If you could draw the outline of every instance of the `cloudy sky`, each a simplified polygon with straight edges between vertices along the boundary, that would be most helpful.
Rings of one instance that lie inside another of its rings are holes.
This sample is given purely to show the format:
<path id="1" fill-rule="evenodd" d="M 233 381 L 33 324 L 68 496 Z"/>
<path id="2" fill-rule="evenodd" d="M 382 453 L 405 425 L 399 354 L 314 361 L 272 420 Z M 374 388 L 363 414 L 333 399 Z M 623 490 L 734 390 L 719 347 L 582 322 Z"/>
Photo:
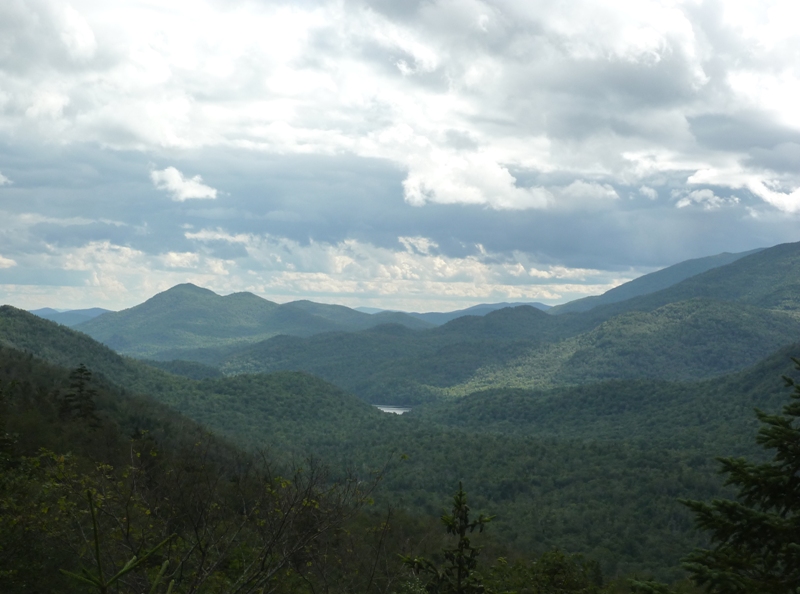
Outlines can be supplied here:
<path id="1" fill-rule="evenodd" d="M 303 0 L 170 0 L 3 0 L 0 4 L 0 301 L 22 307 L 129 307 L 179 282 L 193 282 L 223 294 L 246 290 L 279 302 L 303 298 L 323 302 L 424 311 L 454 309 L 482 302 L 539 301 L 552 304 L 603 291 L 637 276 L 686 259 L 800 240 L 800 40 L 796 2 L 669 1 Z"/>

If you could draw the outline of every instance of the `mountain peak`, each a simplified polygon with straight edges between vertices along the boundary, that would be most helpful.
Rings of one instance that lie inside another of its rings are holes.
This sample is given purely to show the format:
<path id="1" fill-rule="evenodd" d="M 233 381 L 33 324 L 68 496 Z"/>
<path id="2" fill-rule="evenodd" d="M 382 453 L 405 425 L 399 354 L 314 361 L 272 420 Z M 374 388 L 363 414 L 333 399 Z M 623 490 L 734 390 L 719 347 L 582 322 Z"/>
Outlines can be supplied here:
<path id="1" fill-rule="evenodd" d="M 201 287 L 192 283 L 184 283 L 173 286 L 159 294 L 176 293 L 186 293 L 193 294 L 212 295 L 219 296 L 209 289 Z"/>

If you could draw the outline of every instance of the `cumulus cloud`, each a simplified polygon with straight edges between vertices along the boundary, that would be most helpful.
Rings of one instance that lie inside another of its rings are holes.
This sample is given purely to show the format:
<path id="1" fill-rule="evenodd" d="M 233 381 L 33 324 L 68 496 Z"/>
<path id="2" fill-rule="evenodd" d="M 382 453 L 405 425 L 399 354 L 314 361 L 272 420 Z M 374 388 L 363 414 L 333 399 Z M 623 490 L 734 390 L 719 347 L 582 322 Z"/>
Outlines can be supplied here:
<path id="1" fill-rule="evenodd" d="M 13 183 L 10 179 L 1 173 L 0 174 L 0 186 L 11 184 Z"/>
<path id="2" fill-rule="evenodd" d="M 12 259 L 4 257 L 0 254 L 0 269 L 3 269 L 12 267 L 17 265 L 17 262 Z"/>
<path id="3" fill-rule="evenodd" d="M 175 201 L 184 201 L 190 199 L 217 199 L 218 190 L 202 183 L 202 177 L 198 175 L 187 179 L 177 168 L 171 166 L 161 170 L 155 170 L 150 173 L 151 179 L 156 188 L 167 191 Z"/>
<path id="4" fill-rule="evenodd" d="M 739 199 L 734 196 L 727 198 L 723 198 L 717 195 L 711 189 L 703 189 L 701 190 L 694 190 L 679 199 L 676 203 L 676 207 L 683 208 L 693 205 L 699 205 L 705 210 L 715 210 L 727 205 L 739 204 Z"/>
<path id="5" fill-rule="evenodd" d="M 658 197 L 658 192 L 653 188 L 643 185 L 638 190 L 639 194 L 651 200 L 656 200 Z"/>
<path id="6" fill-rule="evenodd" d="M 800 212 L 800 180 L 793 176 L 773 177 L 768 177 L 761 173 L 749 173 L 739 170 L 708 168 L 699 171 L 688 178 L 688 182 L 694 184 L 715 184 L 725 187 L 736 189 L 743 188 L 748 190 L 754 195 L 779 210 L 788 213 L 795 213 Z"/>
<path id="7" fill-rule="evenodd" d="M 479 245 L 463 257 L 447 256 L 438 252 L 436 242 L 424 237 L 399 237 L 398 241 L 405 249 L 398 251 L 350 239 L 336 243 L 312 242 L 305 245 L 283 237 L 248 233 L 230 233 L 222 229 L 186 231 L 186 237 L 202 245 L 223 241 L 245 246 L 248 256 L 234 266 L 247 266 L 249 280 L 259 293 L 290 299 L 304 295 L 351 305 L 383 303 L 398 309 L 424 310 L 439 307 L 455 309 L 466 303 L 490 300 L 552 300 L 601 292 L 623 282 L 618 274 L 589 269 L 573 269 L 562 266 L 541 264 L 522 252 L 507 256 L 489 252 Z"/>
<path id="8" fill-rule="evenodd" d="M 60 38 L 66 47 L 71 57 L 77 60 L 85 60 L 93 57 L 97 47 L 97 43 L 92 29 L 86 20 L 76 9 L 69 5 L 62 7 L 61 16 L 61 27 Z"/>
<path id="9" fill-rule="evenodd" d="M 366 272 L 406 274 L 404 290 L 491 298 L 476 284 L 431 276 L 431 270 L 448 271 L 495 286 L 501 299 L 533 282 L 609 286 L 610 271 L 588 281 L 580 271 L 663 265 L 712 253 L 759 247 L 762 237 L 795 238 L 793 214 L 800 212 L 800 174 L 797 170 L 800 122 L 793 100 L 800 88 L 796 59 L 800 44 L 784 2 L 739 3 L 644 0 L 635 3 L 577 0 L 553 3 L 434 0 L 423 2 L 241 2 L 223 6 L 215 0 L 176 0 L 166 9 L 156 2 L 33 1 L 0 3 L 0 159 L 15 183 L 0 175 L 4 210 L 31 215 L 24 234 L 0 223 L 0 252 L 14 255 L 18 270 L 29 266 L 27 256 L 88 246 L 120 263 L 124 246 L 140 254 L 141 264 L 162 270 L 163 279 L 221 277 L 218 289 L 243 287 L 270 262 L 280 270 L 288 294 L 316 281 L 334 291 L 366 282 Z M 720 227 L 679 244 L 667 241 L 685 228 L 696 228 L 696 216 Z M 185 235 L 181 225 L 197 232 L 224 223 L 226 237 L 206 240 Z M 226 189 L 225 205 L 212 202 L 220 194 L 214 186 Z M 111 266 L 97 286 L 111 287 Z M 153 162 L 171 166 L 140 175 Z M 151 183 L 173 200 L 157 199 Z M 549 285 L 548 295 L 570 295 Z"/>
<path id="10" fill-rule="evenodd" d="M 13 15 L 29 37 L 14 36 L 15 42 L 26 43 L 36 35 L 34 21 L 45 24 L 38 35 L 52 34 L 84 70 L 59 62 L 53 53 L 33 52 L 44 68 L 0 72 L 7 103 L 25 105 L 29 117 L 63 120 L 60 127 L 36 129 L 39 135 L 58 134 L 58 141 L 91 141 L 118 148 L 237 146 L 278 153 L 351 154 L 389 159 L 408 171 L 403 190 L 410 204 L 480 204 L 499 209 L 545 209 L 559 206 L 549 188 L 520 185 L 510 171 L 519 168 L 561 172 L 569 181 L 592 179 L 601 184 L 646 182 L 646 174 L 623 156 L 668 147 L 673 157 L 660 168 L 681 167 L 690 172 L 731 159 L 731 153 L 714 138 L 727 134 L 724 128 L 687 127 L 686 121 L 711 122 L 707 116 L 754 118 L 796 127 L 794 105 L 775 98 L 794 97 L 799 78 L 791 67 L 794 38 L 776 16 L 781 5 L 767 2 L 747 12 L 727 4 L 686 5 L 647 0 L 623 9 L 613 3 L 574 0 L 551 6 L 513 2 L 497 5 L 479 0 L 442 0 L 414 5 L 400 12 L 361 3 L 324 2 L 288 7 L 282 3 L 245 3 L 221 12 L 213 2 L 178 2 L 167 12 L 154 5 L 120 1 L 112 9 L 82 2 L 67 6 L 32 3 L 32 16 Z M 453 143 L 448 130 L 455 130 L 470 143 Z M 699 159 L 697 139 L 713 151 Z M 18 128 L 22 123 L 6 116 L 5 127 Z M 189 194 L 198 198 L 203 192 L 196 186 Z"/>

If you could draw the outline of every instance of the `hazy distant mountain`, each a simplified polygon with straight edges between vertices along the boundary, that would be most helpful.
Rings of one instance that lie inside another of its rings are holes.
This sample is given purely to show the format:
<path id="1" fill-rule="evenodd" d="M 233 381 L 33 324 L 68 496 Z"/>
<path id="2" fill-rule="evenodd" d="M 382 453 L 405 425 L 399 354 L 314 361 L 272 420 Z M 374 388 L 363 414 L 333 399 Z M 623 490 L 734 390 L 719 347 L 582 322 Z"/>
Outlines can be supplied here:
<path id="1" fill-rule="evenodd" d="M 590 318 L 605 319 L 626 311 L 649 311 L 667 304 L 697 298 L 712 299 L 722 301 L 731 301 L 763 308 L 791 312 L 800 312 L 800 242 L 782 244 L 751 253 L 728 264 L 714 268 L 686 279 L 665 289 L 619 302 L 599 306 L 586 313 Z"/>
<path id="2" fill-rule="evenodd" d="M 403 314 L 370 316 L 342 306 L 318 304 L 308 301 L 300 301 L 280 305 L 249 293 L 236 293 L 223 297 L 209 290 L 190 284 L 182 284 L 156 295 L 145 302 L 129 309 L 104 315 L 80 324 L 75 327 L 119 352 L 139 357 L 162 358 L 161 353 L 169 353 L 169 358 L 180 358 L 180 351 L 224 346 L 258 341 L 281 334 L 304 336 L 339 330 L 359 330 L 388 322 L 404 324 L 412 328 L 428 326 L 425 322 Z"/>
<path id="3" fill-rule="evenodd" d="M 688 260 L 638 278 L 614 288 L 601 295 L 587 297 L 555 306 L 548 310 L 550 314 L 557 314 L 587 311 L 599 305 L 609 304 L 656 292 L 674 285 L 686 279 L 709 270 L 732 263 L 741 258 L 762 251 L 758 249 L 739 253 L 724 253 L 712 256 Z"/>
<path id="4" fill-rule="evenodd" d="M 467 316 L 484 316 L 496 310 L 527 305 L 543 311 L 549 310 L 551 306 L 537 302 L 526 303 L 520 302 L 508 303 L 485 304 L 481 304 L 460 310 L 448 312 L 432 312 L 424 313 L 410 312 L 409 315 L 437 325 L 441 325 L 460 317 Z"/>
<path id="5" fill-rule="evenodd" d="M 93 308 L 73 310 L 58 310 L 50 308 L 42 308 L 29 312 L 40 317 L 71 327 L 92 319 L 100 315 L 111 312 L 111 310 L 100 308 Z"/>
<path id="6" fill-rule="evenodd" d="M 320 317 L 340 325 L 342 329 L 357 330 L 370 328 L 380 324 L 396 323 L 413 329 L 430 328 L 433 324 L 417 320 L 412 315 L 397 311 L 381 310 L 365 316 L 365 312 L 339 305 L 322 304 L 306 300 L 302 300 L 289 303 L 283 307 L 290 306 Z"/>
<path id="7" fill-rule="evenodd" d="M 504 303 L 486 304 L 481 304 L 469 307 L 464 309 L 447 312 L 428 312 L 424 313 L 414 312 L 403 312 L 408 315 L 435 325 L 442 325 L 454 319 L 465 316 L 483 316 L 496 310 L 501 309 L 526 305 L 530 306 L 543 311 L 549 310 L 552 306 L 537 302 L 515 302 L 511 303 L 503 302 Z M 384 315 L 390 313 L 401 313 L 396 311 L 365 307 L 357 307 L 356 310 L 364 313 Z"/>

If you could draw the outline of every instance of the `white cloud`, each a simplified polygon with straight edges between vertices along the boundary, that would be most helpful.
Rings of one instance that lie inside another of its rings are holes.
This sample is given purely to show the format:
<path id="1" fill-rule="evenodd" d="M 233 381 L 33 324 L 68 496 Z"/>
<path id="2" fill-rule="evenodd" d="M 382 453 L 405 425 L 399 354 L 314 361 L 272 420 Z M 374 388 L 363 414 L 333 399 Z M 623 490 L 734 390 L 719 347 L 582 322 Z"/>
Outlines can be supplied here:
<path id="1" fill-rule="evenodd" d="M 796 213 L 800 212 L 800 187 L 790 191 L 785 192 L 780 190 L 779 184 L 770 183 L 769 181 L 760 179 L 754 177 L 747 181 L 747 188 L 764 201 L 785 212 L 792 213 Z"/>
<path id="2" fill-rule="evenodd" d="M 92 58 L 97 48 L 97 43 L 92 29 L 84 17 L 70 5 L 65 5 L 62 10 L 61 32 L 60 37 L 72 58 L 78 60 L 84 60 Z"/>
<path id="3" fill-rule="evenodd" d="M 619 196 L 612 186 L 595 182 L 586 182 L 582 180 L 576 180 L 567 186 L 552 190 L 557 196 L 557 206 L 561 208 L 565 208 L 591 210 L 606 207 L 610 204 L 619 199 Z"/>
<path id="4" fill-rule="evenodd" d="M 679 199 L 675 206 L 679 208 L 684 208 L 694 204 L 701 206 L 705 210 L 716 210 L 724 206 L 738 204 L 740 200 L 736 197 L 724 198 L 717 195 L 710 189 L 703 189 L 701 190 L 694 190 Z"/>
<path id="5" fill-rule="evenodd" d="M 714 184 L 735 189 L 744 188 L 748 190 L 768 204 L 783 212 L 790 213 L 800 212 L 800 180 L 770 178 L 761 173 L 755 174 L 749 173 L 739 168 L 731 169 L 723 169 L 707 168 L 697 172 L 688 178 L 687 182 L 691 184 Z M 792 184 L 796 187 L 791 189 Z"/>
<path id="6" fill-rule="evenodd" d="M 203 184 L 201 176 L 197 175 L 191 178 L 187 178 L 177 169 L 171 166 L 161 170 L 155 170 L 150 173 L 151 179 L 156 188 L 168 191 L 171 195 L 172 199 L 176 201 L 184 201 L 190 199 L 216 199 L 218 191 L 210 186 Z"/>
<path id="7" fill-rule="evenodd" d="M 31 118 L 47 118 L 53 120 L 61 118 L 64 109 L 70 102 L 70 98 L 62 93 L 44 90 L 37 93 L 30 105 L 25 111 L 25 115 Z"/>
<path id="8" fill-rule="evenodd" d="M 221 241 L 244 246 L 249 256 L 238 266 L 247 266 L 249 281 L 259 294 L 290 300 L 300 297 L 353 305 L 380 301 L 386 307 L 415 310 L 437 307 L 455 308 L 482 301 L 535 300 L 562 300 L 605 291 L 628 279 L 621 279 L 617 273 L 539 264 L 525 254 L 515 253 L 511 260 L 499 254 L 490 253 L 478 245 L 474 254 L 461 257 L 452 257 L 437 253 L 435 242 L 425 237 L 398 237 L 402 250 L 396 251 L 353 240 L 336 243 L 312 242 L 304 245 L 288 239 L 269 235 L 230 233 L 220 229 L 205 229 L 195 232 L 185 232 L 185 236 L 201 245 Z M 229 280 L 238 278 L 232 272 Z"/>
<path id="9" fill-rule="evenodd" d="M 643 196 L 651 200 L 655 200 L 658 198 L 658 194 L 656 190 L 650 187 L 644 185 L 639 188 L 639 193 Z"/>
<path id="10" fill-rule="evenodd" d="M 0 174 L 0 186 L 12 184 L 13 182 L 7 177 L 1 173 Z"/>
<path id="11" fill-rule="evenodd" d="M 511 172 L 517 168 L 560 172 L 565 180 L 596 180 L 601 187 L 619 182 L 641 185 L 652 171 L 625 156 L 670 152 L 669 160 L 655 163 L 656 170 L 694 170 L 719 165 L 731 154 L 721 148 L 700 156 L 684 116 L 733 113 L 742 106 L 763 106 L 787 125 L 798 125 L 793 102 L 800 80 L 793 56 L 798 44 L 782 16 L 789 10 L 785 2 L 764 2 L 744 10 L 728 4 L 708 7 L 720 13 L 702 16 L 687 4 L 653 0 L 631 3 L 571 1 L 549 5 L 514 2 L 492 4 L 475 0 L 435 0 L 399 19 L 358 3 L 323 2 L 299 5 L 243 2 L 221 10 L 216 2 L 178 0 L 165 9 L 156 3 L 125 1 L 106 4 L 77 0 L 72 5 L 41 3 L 31 8 L 40 23 L 52 23 L 52 34 L 81 67 L 60 64 L 57 52 L 26 52 L 39 64 L 18 74 L 0 67 L 0 84 L 10 105 L 22 105 L 29 118 L 58 120 L 59 125 L 36 127 L 36 135 L 59 142 L 96 142 L 109 147 L 140 150 L 237 146 L 278 153 L 354 154 L 391 160 L 409 172 L 403 186 L 408 203 L 482 204 L 497 209 L 546 209 L 560 206 L 555 189 L 520 185 Z M 194 179 L 173 181 L 184 189 L 172 192 L 176 199 L 211 197 L 214 190 Z M 31 131 L 12 108 L 0 114 L 0 128 L 22 134 Z M 481 148 L 451 147 L 444 130 L 460 130 Z M 707 34 L 705 18 L 726 24 L 720 38 Z M 711 59 L 719 72 L 717 86 L 709 85 Z M 723 53 L 713 44 L 727 42 Z"/>
<path id="12" fill-rule="evenodd" d="M 17 265 L 17 262 L 12 259 L 4 257 L 0 254 L 0 269 L 4 269 L 13 267 Z"/>

